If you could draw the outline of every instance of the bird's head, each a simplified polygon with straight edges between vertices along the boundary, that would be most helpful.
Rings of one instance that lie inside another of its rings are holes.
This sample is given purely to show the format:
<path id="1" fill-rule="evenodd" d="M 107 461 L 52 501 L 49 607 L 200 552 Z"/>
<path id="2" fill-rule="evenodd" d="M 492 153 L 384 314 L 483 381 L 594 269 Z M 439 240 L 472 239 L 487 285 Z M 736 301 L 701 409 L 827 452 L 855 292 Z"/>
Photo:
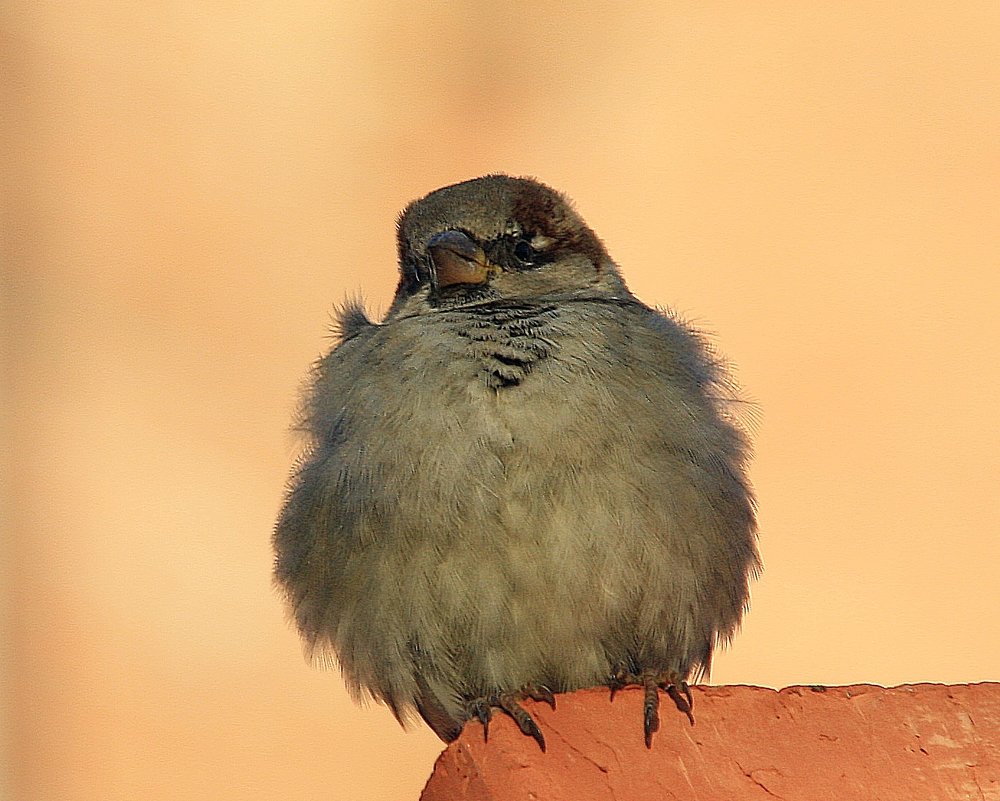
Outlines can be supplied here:
<path id="1" fill-rule="evenodd" d="M 629 293 L 602 243 L 562 195 L 535 180 L 498 175 L 490 175 L 439 189 L 407 206 L 398 221 L 400 281 L 389 316 L 403 316 L 495 301 L 527 301 L 561 297 L 629 298 Z"/>

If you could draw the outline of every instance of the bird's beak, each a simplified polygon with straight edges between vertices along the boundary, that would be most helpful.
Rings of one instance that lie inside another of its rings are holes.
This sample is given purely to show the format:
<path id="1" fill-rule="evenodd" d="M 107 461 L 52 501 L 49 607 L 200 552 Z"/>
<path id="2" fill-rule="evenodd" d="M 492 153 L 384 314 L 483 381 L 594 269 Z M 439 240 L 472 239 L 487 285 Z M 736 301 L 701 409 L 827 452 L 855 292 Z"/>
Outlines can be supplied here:
<path id="1" fill-rule="evenodd" d="M 428 240 L 427 249 L 433 265 L 432 280 L 434 287 L 440 288 L 463 284 L 470 285 L 484 284 L 496 269 L 488 260 L 483 249 L 464 233 L 457 231 L 446 231 L 435 235 Z"/>

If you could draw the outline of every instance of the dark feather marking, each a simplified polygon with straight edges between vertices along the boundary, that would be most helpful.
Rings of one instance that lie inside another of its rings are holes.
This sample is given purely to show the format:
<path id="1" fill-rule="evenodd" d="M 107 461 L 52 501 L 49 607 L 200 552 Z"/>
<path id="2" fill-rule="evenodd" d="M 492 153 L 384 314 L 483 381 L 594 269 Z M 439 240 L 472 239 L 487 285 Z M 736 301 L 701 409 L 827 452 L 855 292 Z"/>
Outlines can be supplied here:
<path id="1" fill-rule="evenodd" d="M 496 303 L 473 306 L 453 312 L 457 332 L 469 342 L 468 352 L 480 364 L 480 373 L 490 388 L 501 389 L 519 386 L 538 363 L 553 353 L 554 345 L 551 335 L 551 325 L 558 315 L 555 307 L 550 305 Z"/>

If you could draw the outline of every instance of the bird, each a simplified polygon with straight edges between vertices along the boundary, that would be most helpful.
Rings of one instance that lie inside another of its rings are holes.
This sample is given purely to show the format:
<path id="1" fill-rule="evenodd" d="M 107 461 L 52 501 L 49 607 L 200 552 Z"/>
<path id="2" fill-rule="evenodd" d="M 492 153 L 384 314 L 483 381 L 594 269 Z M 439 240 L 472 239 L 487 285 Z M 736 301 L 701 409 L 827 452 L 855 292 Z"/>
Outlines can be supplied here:
<path id="1" fill-rule="evenodd" d="M 468 720 L 480 720 L 486 737 L 495 711 L 506 714 L 545 752 L 545 735 L 522 703 L 530 698 L 555 706 L 557 694 L 594 686 L 643 688 L 643 733 L 647 749 L 660 725 L 660 690 L 694 723 L 689 685 L 708 673 L 714 648 L 731 641 L 749 604 L 749 585 L 761 568 L 757 547 L 756 504 L 748 475 L 751 444 L 740 410 L 740 391 L 707 338 L 673 313 L 648 306 L 632 294 L 601 241 L 566 196 L 532 178 L 492 174 L 437 189 L 408 205 L 397 220 L 399 279 L 394 298 L 380 323 L 372 321 L 358 298 L 338 308 L 333 349 L 317 361 L 307 379 L 296 424 L 305 441 L 273 533 L 275 581 L 312 659 L 338 665 L 354 699 L 386 704 L 403 726 L 420 716 L 445 743 L 456 740 Z"/>

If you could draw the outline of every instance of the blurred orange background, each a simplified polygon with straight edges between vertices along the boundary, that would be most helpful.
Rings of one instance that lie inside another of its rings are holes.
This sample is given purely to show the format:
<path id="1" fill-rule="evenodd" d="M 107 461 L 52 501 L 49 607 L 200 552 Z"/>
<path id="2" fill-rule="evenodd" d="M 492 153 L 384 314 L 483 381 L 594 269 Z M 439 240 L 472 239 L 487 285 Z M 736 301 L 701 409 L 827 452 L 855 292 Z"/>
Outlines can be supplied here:
<path id="1" fill-rule="evenodd" d="M 386 309 L 395 284 L 393 219 L 406 202 L 439 186 L 495 170 L 536 176 L 572 196 L 645 302 L 671 307 L 711 331 L 759 410 L 755 466 L 765 566 L 741 637 L 717 660 L 712 682 L 752 684 L 954 682 L 1000 679 L 1000 363 L 1000 3 L 671 3 L 603 4 L 572 12 L 558 3 L 232 4 L 11 1 L 3 9 L 3 80 L 4 560 L 2 797 L 28 801 L 95 799 L 416 799 L 441 745 L 427 729 L 403 732 L 384 708 L 356 709 L 335 673 L 309 669 L 270 582 L 270 531 L 297 446 L 288 429 L 300 384 L 312 360 L 328 347 L 331 310 L 347 294 L 362 291 L 374 314 Z"/>

